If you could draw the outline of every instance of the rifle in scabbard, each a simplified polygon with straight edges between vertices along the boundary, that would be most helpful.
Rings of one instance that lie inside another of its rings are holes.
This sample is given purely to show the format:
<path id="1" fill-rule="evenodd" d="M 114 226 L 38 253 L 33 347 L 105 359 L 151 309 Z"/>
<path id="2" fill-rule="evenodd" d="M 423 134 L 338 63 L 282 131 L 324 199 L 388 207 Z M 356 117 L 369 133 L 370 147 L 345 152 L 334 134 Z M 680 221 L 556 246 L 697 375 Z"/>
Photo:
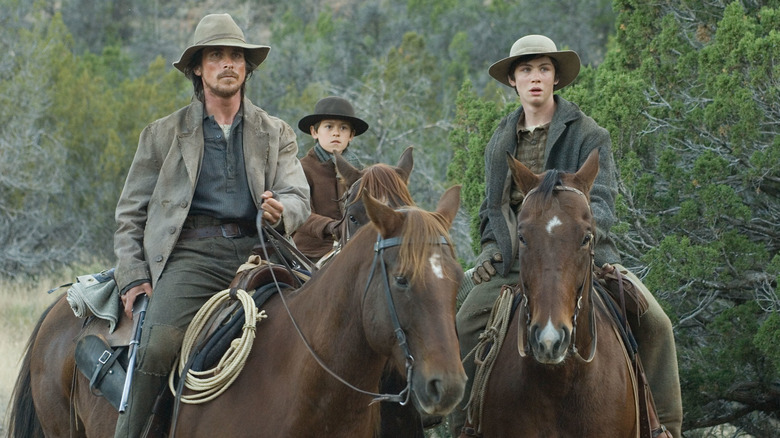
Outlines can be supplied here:
<path id="1" fill-rule="evenodd" d="M 129 359 L 122 395 L 119 407 L 119 414 L 126 412 L 128 403 L 129 393 L 132 383 L 137 355 L 138 346 L 140 342 L 142 327 L 148 303 L 148 296 L 144 294 L 138 296 L 133 307 L 133 336 L 130 342 L 128 351 Z"/>

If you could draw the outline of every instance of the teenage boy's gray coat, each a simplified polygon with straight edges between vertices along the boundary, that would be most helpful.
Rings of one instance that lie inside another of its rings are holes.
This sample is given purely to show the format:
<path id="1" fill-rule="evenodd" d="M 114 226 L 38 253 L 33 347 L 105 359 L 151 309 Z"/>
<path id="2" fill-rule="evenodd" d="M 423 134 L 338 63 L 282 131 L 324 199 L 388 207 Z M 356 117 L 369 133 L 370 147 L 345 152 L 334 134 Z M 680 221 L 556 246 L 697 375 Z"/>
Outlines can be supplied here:
<path id="1" fill-rule="evenodd" d="M 611 141 L 608 131 L 597 124 L 593 119 L 582 112 L 577 105 L 555 95 L 556 110 L 549 127 L 545 156 L 545 169 L 556 169 L 574 173 L 584 162 L 593 149 L 599 149 L 599 172 L 590 193 L 591 204 L 598 230 L 595 251 L 596 262 L 600 267 L 604 262 L 615 263 L 621 261 L 614 242 L 608 232 L 617 219 L 614 208 L 617 191 L 616 171 L 611 149 Z M 506 276 L 517 255 L 517 220 L 509 201 L 512 178 L 508 168 L 506 151 L 516 157 L 517 139 L 516 127 L 523 110 L 521 106 L 500 122 L 485 150 L 486 197 L 479 210 L 481 238 L 480 242 L 483 246 L 488 242 L 495 242 L 499 247 L 504 263 L 497 266 L 502 276 Z"/>

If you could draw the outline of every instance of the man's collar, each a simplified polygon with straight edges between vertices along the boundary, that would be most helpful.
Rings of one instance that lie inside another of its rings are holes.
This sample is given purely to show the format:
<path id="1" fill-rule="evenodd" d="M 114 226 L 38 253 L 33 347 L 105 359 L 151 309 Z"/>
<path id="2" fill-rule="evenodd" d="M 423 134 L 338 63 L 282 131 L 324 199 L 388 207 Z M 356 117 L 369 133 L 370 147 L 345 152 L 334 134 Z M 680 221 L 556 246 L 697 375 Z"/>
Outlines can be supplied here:
<path id="1" fill-rule="evenodd" d="M 242 120 L 244 107 L 242 102 L 237 112 L 233 118 L 233 122 L 232 122 L 231 126 L 235 126 Z M 215 115 L 210 115 L 206 113 L 205 109 L 205 105 L 204 107 L 203 120 L 211 119 L 215 121 L 216 124 L 216 120 L 214 116 Z"/>

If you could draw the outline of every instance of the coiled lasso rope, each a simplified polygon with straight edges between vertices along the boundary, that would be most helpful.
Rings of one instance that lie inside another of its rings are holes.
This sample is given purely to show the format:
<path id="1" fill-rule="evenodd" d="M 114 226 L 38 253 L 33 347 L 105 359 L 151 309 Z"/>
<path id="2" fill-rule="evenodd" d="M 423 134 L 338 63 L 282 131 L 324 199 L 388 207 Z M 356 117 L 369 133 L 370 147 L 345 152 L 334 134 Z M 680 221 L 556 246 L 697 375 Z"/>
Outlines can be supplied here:
<path id="1" fill-rule="evenodd" d="M 200 371 L 187 370 L 186 376 L 180 376 L 185 379 L 184 386 L 194 393 L 186 395 L 181 395 L 181 402 L 189 404 L 201 404 L 212 400 L 224 392 L 237 378 L 244 366 L 254 341 L 257 322 L 267 317 L 265 311 L 259 311 L 251 295 L 242 289 L 238 289 L 236 295 L 243 307 L 245 314 L 245 322 L 242 328 L 242 336 L 232 341 L 228 349 L 215 367 L 208 370 Z M 198 336 L 209 321 L 212 314 L 221 310 L 223 304 L 230 299 L 230 289 L 226 289 L 214 295 L 198 312 L 187 329 L 176 369 L 169 377 L 169 387 L 175 396 L 177 391 L 174 382 L 174 374 L 182 374 Z"/>
<path id="2" fill-rule="evenodd" d="M 483 412 L 483 404 L 486 388 L 495 362 L 505 338 L 511 317 L 512 306 L 514 296 L 511 288 L 506 286 L 502 289 L 500 297 L 495 302 L 485 330 L 479 337 L 479 342 L 464 360 L 474 353 L 474 359 L 478 366 L 474 378 L 470 399 L 467 405 L 467 415 L 469 423 L 480 432 Z"/>

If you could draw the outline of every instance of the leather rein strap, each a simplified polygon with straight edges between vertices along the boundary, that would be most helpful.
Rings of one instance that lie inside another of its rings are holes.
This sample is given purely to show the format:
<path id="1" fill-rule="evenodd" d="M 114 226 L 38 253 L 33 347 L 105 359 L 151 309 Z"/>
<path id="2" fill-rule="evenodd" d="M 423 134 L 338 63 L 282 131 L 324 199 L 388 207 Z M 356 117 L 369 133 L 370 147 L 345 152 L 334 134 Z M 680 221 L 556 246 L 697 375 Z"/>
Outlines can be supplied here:
<path id="1" fill-rule="evenodd" d="M 309 260 L 295 245 L 291 244 L 288 240 L 272 227 L 263 220 L 262 229 L 274 238 L 271 242 L 282 260 L 288 269 L 292 272 L 292 268 L 286 263 L 286 261 L 278 247 L 280 245 L 284 246 L 297 260 L 298 263 L 312 274 L 318 269 L 316 265 Z M 260 240 L 263 247 L 265 259 L 270 261 L 269 256 L 266 250 L 263 233 L 260 233 Z"/>
<path id="2" fill-rule="evenodd" d="M 409 401 L 411 393 L 411 381 L 414 363 L 414 359 L 409 348 L 406 336 L 401 326 L 390 288 L 386 264 L 382 254 L 384 249 L 401 245 L 402 241 L 401 237 L 395 237 L 387 239 L 382 238 L 381 234 L 378 234 L 377 241 L 374 246 L 374 257 L 371 272 L 367 281 L 363 297 L 364 302 L 378 262 L 381 261 L 382 272 L 384 288 L 389 311 L 393 325 L 395 337 L 405 357 L 405 364 L 407 375 L 407 383 L 405 388 L 397 395 L 380 395 L 373 400 L 372 403 L 384 401 L 398 402 L 401 406 L 405 406 Z M 448 242 L 444 236 L 440 236 L 439 241 L 432 244 L 448 245 Z"/>

